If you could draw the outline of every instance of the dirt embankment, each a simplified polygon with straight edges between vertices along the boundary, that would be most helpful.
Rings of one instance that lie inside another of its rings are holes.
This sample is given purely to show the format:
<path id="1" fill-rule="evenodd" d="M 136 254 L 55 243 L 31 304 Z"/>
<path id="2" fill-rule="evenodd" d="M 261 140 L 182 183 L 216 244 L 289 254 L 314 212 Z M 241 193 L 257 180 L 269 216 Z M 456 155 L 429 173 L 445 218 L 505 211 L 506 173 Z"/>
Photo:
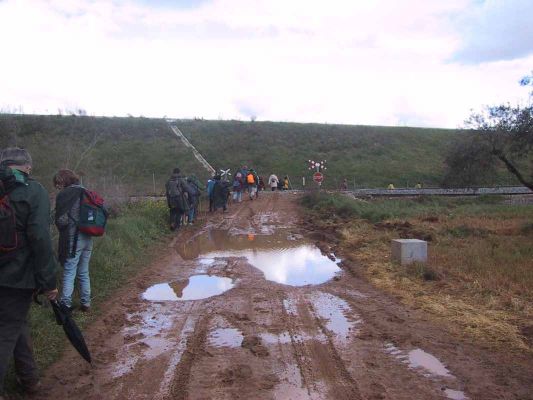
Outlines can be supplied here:
<path id="1" fill-rule="evenodd" d="M 335 227 L 319 232 L 311 221 L 303 221 L 292 193 L 268 193 L 255 200 L 232 206 L 227 214 L 209 214 L 200 227 L 189 228 L 179 233 L 164 253 L 114 297 L 100 319 L 85 332 L 95 362 L 90 368 L 71 350 L 44 375 L 46 393 L 40 398 L 113 399 L 459 399 L 532 399 L 531 359 L 502 352 L 490 352 L 468 339 L 455 336 L 444 321 L 431 320 L 422 310 L 409 307 L 369 284 L 358 264 L 334 253 L 339 242 Z M 325 254 L 313 252 L 315 242 Z M 200 280 L 200 290 L 190 290 Z M 203 298 L 183 301 L 186 296 Z"/>

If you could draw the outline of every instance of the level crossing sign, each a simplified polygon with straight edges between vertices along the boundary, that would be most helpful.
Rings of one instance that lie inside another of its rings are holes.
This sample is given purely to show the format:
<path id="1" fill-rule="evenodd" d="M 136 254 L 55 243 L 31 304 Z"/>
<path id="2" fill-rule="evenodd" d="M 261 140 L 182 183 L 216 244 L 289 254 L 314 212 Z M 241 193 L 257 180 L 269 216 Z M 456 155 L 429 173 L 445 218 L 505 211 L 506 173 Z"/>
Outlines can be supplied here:
<path id="1" fill-rule="evenodd" d="M 321 184 L 324 178 L 323 174 L 320 172 L 315 172 L 313 175 L 313 180 L 318 183 Z"/>

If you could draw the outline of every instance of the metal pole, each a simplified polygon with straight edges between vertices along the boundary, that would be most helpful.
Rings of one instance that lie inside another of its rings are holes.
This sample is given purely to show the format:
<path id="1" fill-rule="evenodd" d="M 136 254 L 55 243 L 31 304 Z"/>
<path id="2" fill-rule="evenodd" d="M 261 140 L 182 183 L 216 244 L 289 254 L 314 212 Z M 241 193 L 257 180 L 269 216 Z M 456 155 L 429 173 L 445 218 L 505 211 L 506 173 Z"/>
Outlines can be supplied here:
<path id="1" fill-rule="evenodd" d="M 156 194 L 156 190 L 155 177 L 155 173 L 152 173 L 153 183 L 153 191 L 155 197 Z"/>

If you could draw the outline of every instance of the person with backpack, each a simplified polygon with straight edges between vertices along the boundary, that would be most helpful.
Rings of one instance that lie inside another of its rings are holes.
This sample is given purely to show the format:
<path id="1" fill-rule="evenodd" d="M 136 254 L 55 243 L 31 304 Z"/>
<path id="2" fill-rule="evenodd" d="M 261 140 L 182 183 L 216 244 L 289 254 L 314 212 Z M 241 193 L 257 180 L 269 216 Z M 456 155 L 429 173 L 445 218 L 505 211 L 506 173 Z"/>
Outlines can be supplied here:
<path id="1" fill-rule="evenodd" d="M 243 188 L 242 191 L 243 193 L 249 191 L 249 186 L 246 179 L 248 172 L 249 169 L 248 168 L 245 164 L 240 170 L 239 172 L 241 173 L 242 177 Z"/>
<path id="2" fill-rule="evenodd" d="M 229 194 L 229 184 L 226 180 L 222 180 L 220 175 L 216 175 L 214 178 L 215 182 L 213 189 L 213 194 L 214 212 L 219 208 L 223 208 L 223 212 L 227 212 L 227 202 Z"/>
<path id="3" fill-rule="evenodd" d="M 60 169 L 53 178 L 53 184 L 59 191 L 56 197 L 55 208 L 55 224 L 59 232 L 58 249 L 58 259 L 63 268 L 63 286 L 59 302 L 72 311 L 72 297 L 76 276 L 79 282 L 81 311 L 86 312 L 90 311 L 91 299 L 91 293 L 89 269 L 89 264 L 92 253 L 93 243 L 92 234 L 86 231 L 82 231 L 81 226 L 85 226 L 96 217 L 95 211 L 90 211 L 92 215 L 88 215 L 82 210 L 82 206 L 86 201 L 86 190 L 80 183 L 79 177 L 72 171 L 67 169 Z"/>
<path id="4" fill-rule="evenodd" d="M 254 169 L 250 168 L 247 173 L 246 177 L 246 181 L 248 186 L 248 191 L 250 200 L 252 200 L 256 196 L 258 184 L 258 176 Z"/>
<path id="5" fill-rule="evenodd" d="M 33 293 L 37 291 L 43 293 L 50 300 L 55 300 L 58 293 L 56 285 L 56 273 L 57 265 L 53 255 L 50 227 L 50 206 L 48 193 L 41 184 L 30 177 L 32 166 L 31 156 L 26 150 L 18 148 L 7 148 L 0 152 L 0 398 L 4 397 L 4 382 L 10 358 L 14 356 L 14 364 L 17 380 L 28 394 L 37 394 L 40 387 L 37 367 L 33 354 L 29 327 L 27 321 Z"/>
<path id="6" fill-rule="evenodd" d="M 233 195 L 233 202 L 242 202 L 242 194 L 244 187 L 243 176 L 242 174 L 239 170 L 234 176 L 232 185 Z"/>
<path id="7" fill-rule="evenodd" d="M 187 197 L 187 193 L 185 185 L 185 178 L 179 173 L 181 172 L 179 168 L 175 168 L 171 176 L 166 184 L 166 192 L 167 204 L 169 208 L 170 220 L 170 229 L 174 231 L 180 227 L 183 215 L 189 211 L 189 206 Z"/>
<path id="8" fill-rule="evenodd" d="M 279 181 L 277 175 L 273 174 L 271 174 L 268 182 L 270 186 L 271 190 L 271 191 L 275 191 L 277 188 Z"/>
<path id="9" fill-rule="evenodd" d="M 194 174 L 189 176 L 186 180 L 187 186 L 187 190 L 189 207 L 188 218 L 188 222 L 191 226 L 195 220 L 197 215 L 200 198 L 201 193 L 204 189 Z"/>

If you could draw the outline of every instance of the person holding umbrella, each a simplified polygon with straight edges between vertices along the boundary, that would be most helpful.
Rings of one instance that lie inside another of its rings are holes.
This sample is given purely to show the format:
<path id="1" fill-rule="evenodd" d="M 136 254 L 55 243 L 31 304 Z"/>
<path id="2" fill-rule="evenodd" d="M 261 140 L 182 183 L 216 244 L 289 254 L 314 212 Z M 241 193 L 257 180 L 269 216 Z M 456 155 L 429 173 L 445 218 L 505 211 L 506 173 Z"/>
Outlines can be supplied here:
<path id="1" fill-rule="evenodd" d="M 13 355 L 17 380 L 27 393 L 37 393 L 39 389 L 39 376 L 33 354 L 29 329 L 27 319 L 34 291 L 39 290 L 51 301 L 57 298 L 56 275 L 57 265 L 53 256 L 52 245 L 49 227 L 50 221 L 50 207 L 48 194 L 42 185 L 30 177 L 32 166 L 31 156 L 26 150 L 18 148 L 7 148 L 0 152 L 0 311 L 0 399 L 3 399 L 5 378 L 10 359 Z"/>

